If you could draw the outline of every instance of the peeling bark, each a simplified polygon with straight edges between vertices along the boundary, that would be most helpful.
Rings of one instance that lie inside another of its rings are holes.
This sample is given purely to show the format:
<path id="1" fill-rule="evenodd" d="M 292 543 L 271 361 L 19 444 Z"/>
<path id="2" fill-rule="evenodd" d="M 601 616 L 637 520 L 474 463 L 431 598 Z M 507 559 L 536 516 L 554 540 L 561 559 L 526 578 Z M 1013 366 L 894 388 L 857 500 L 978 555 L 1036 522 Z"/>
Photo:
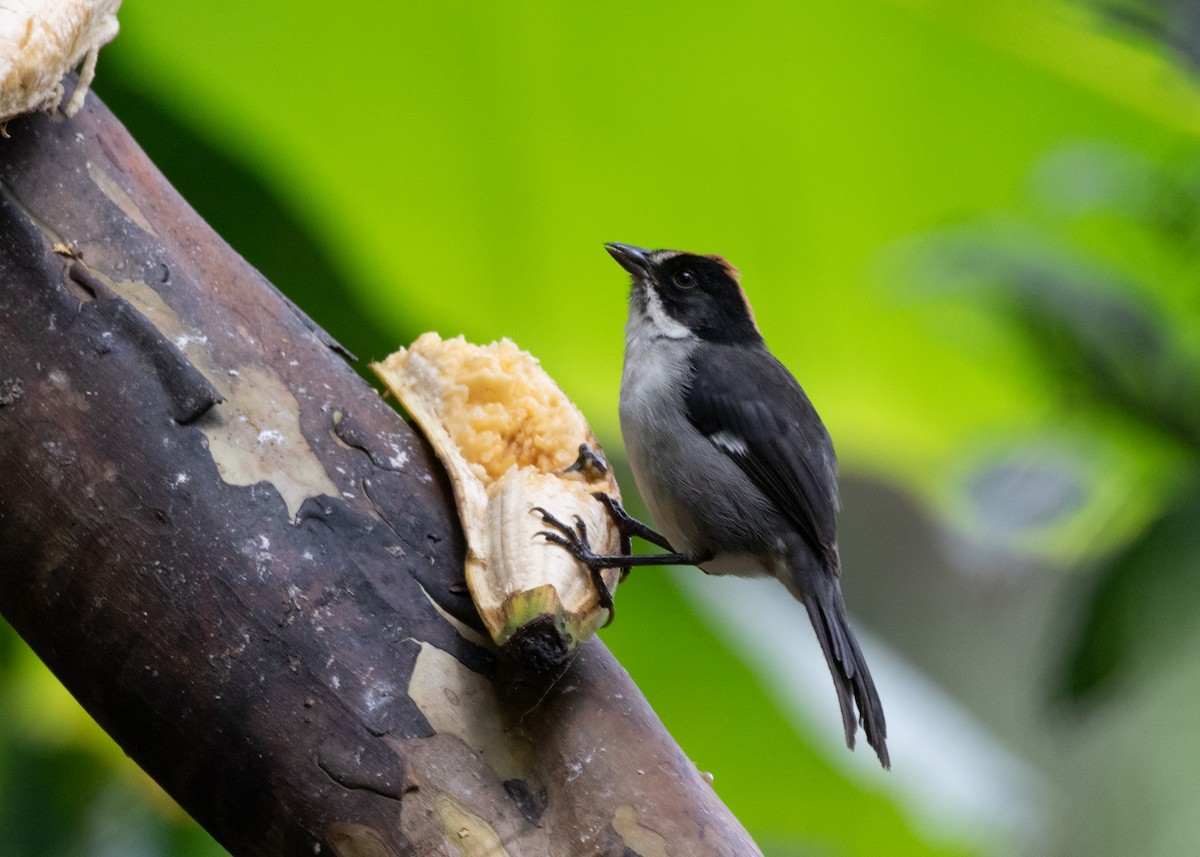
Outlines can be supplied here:
<path id="1" fill-rule="evenodd" d="M 0 610 L 108 733 L 234 855 L 740 855 L 760 852 L 667 734 L 630 679 L 597 639 L 591 642 L 551 685 L 500 659 L 485 638 L 462 583 L 463 544 L 445 475 L 420 438 L 346 365 L 335 343 L 216 236 L 163 179 L 111 115 L 94 99 L 69 123 L 39 115 L 12 121 L 0 155 Z"/>

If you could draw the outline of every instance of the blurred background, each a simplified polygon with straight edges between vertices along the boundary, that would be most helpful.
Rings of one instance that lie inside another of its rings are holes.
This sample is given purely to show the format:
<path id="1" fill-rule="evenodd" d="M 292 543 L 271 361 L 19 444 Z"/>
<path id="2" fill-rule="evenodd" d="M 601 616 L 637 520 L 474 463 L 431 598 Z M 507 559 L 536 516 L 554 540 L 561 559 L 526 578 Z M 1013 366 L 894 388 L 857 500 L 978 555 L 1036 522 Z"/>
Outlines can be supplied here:
<path id="1" fill-rule="evenodd" d="M 620 619 L 602 635 L 690 756 L 771 857 L 787 855 L 1181 855 L 1200 850 L 1200 279 L 1200 3 L 1189 0 L 814 0 L 804 3 L 489 4 L 208 0 L 198 4 L 126 2 L 119 39 L 101 53 L 96 88 L 177 187 L 225 238 L 360 358 L 378 359 L 428 329 L 483 342 L 507 336 L 536 355 L 585 412 L 611 455 L 623 468 L 616 409 L 628 278 L 601 248 L 604 240 L 723 254 L 739 267 L 767 342 L 803 383 L 829 426 L 842 461 L 845 594 L 887 707 L 894 771 L 883 774 L 870 753 L 845 751 L 833 690 L 802 608 L 769 583 L 708 578 L 693 570 L 638 570 L 619 591 Z M 0 853 L 14 857 L 215 857 L 224 853 L 143 776 L 73 702 L 6 625 L 0 624 Z"/>

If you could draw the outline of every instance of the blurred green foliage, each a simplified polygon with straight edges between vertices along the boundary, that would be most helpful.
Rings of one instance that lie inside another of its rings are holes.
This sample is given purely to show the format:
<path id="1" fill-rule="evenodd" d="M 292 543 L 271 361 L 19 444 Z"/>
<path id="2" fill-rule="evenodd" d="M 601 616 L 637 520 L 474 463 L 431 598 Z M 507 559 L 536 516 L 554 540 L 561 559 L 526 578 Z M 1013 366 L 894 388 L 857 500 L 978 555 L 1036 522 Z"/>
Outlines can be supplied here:
<path id="1" fill-rule="evenodd" d="M 859 543 L 846 544 L 848 601 L 874 636 L 939 682 L 918 687 L 956 701 L 994 745 L 1034 773 L 1033 817 L 997 805 L 988 823 L 931 813 L 911 772 L 930 766 L 950 721 L 904 719 L 902 671 L 880 674 L 898 768 L 888 780 L 867 772 L 783 700 L 793 677 L 756 668 L 667 578 L 640 571 L 622 588 L 620 620 L 603 634 L 685 749 L 771 855 L 1193 853 L 1200 835 L 1185 819 L 1200 754 L 1185 717 L 1200 653 L 1195 627 L 1197 388 L 1200 94 L 1149 41 L 1130 44 L 1081 4 L 1006 0 L 879 0 L 752 5 L 664 3 L 566 7 L 529 2 L 353 5 L 213 0 L 203 4 L 126 4 L 120 38 L 102 53 L 96 88 L 193 206 L 279 287 L 360 358 L 378 358 L 427 328 L 484 341 L 507 335 L 534 353 L 581 406 L 616 460 L 621 456 L 616 410 L 626 280 L 600 247 L 607 239 L 724 254 L 740 267 L 767 341 L 804 383 L 836 438 L 845 473 L 869 494 L 918 499 L 926 514 L 865 502 L 847 506 Z M 222 853 L 140 777 L 4 627 L 0 637 L 0 851 L 12 856 Z M 1160 38 L 1149 3 L 1098 3 Z M 987 779 L 1003 767 L 964 751 L 967 769 Z"/>
<path id="2" fill-rule="evenodd" d="M 1059 482 L 1076 488 L 1070 513 L 1087 510 L 1108 530 L 1059 544 L 1066 560 L 1099 559 L 1075 639 L 1067 651 L 1063 691 L 1073 699 L 1087 698 L 1120 677 L 1133 660 L 1160 657 L 1166 647 L 1185 639 L 1196 615 L 1196 570 L 1200 565 L 1200 498 L 1200 289 L 1195 280 L 1200 220 L 1200 162 L 1193 154 L 1156 165 L 1121 148 L 1089 142 L 1056 148 L 1039 164 L 1023 217 L 948 230 L 916 242 L 914 278 L 925 293 L 971 295 L 1023 343 L 1058 401 L 1057 419 L 1066 419 L 1078 449 L 1092 452 L 1066 462 L 1060 453 L 1054 464 L 1013 476 L 1012 463 L 991 449 L 980 455 L 977 485 L 1025 479 L 1039 484 L 1042 498 L 1053 496 L 1051 466 L 1059 468 Z M 993 486 L 975 497 L 979 523 L 994 526 L 1005 519 L 1003 506 L 1021 511 L 1025 526 L 1035 526 L 1058 515 Z M 1104 483 L 1120 487 L 1121 495 L 1108 498 L 1113 513 L 1128 519 L 1118 526 L 1096 514 Z M 1104 462 L 1100 473 L 1087 460 Z M 990 490 L 992 503 L 977 496 Z"/>

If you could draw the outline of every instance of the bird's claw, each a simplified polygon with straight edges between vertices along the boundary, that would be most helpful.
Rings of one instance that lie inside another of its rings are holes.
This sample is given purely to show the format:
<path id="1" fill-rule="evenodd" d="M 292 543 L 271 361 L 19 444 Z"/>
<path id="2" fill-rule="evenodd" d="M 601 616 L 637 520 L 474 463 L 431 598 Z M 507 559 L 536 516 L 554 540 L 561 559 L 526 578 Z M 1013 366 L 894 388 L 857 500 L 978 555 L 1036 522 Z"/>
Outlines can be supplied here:
<path id="1" fill-rule="evenodd" d="M 622 534 L 625 534 L 630 524 L 636 520 L 625 510 L 622 504 L 605 491 L 592 492 L 592 496 L 604 506 L 614 524 Z"/>
<path id="2" fill-rule="evenodd" d="M 537 532 L 548 541 L 563 547 L 579 562 L 587 568 L 598 596 L 601 607 L 612 611 L 614 607 L 612 595 L 602 576 L 602 569 L 609 567 L 604 558 L 593 551 L 588 540 L 587 527 L 585 523 L 579 516 L 575 516 L 575 527 L 573 528 L 541 507 L 534 507 L 532 511 L 538 513 L 544 522 L 560 532 L 553 532 L 546 530 Z"/>
<path id="3" fill-rule="evenodd" d="M 593 492 L 592 496 L 605 507 L 613 524 L 621 536 L 621 551 L 625 556 L 632 553 L 632 537 L 637 536 L 672 553 L 676 552 L 666 538 L 630 514 L 617 499 L 604 492 Z M 628 574 L 629 569 L 624 567 L 623 574 Z"/>
<path id="4" fill-rule="evenodd" d="M 601 454 L 586 443 L 581 443 L 578 448 L 578 456 L 574 463 L 564 469 L 562 473 L 580 472 L 588 482 L 594 482 L 603 478 L 610 467 Z"/>
<path id="5" fill-rule="evenodd" d="M 531 510 L 538 514 L 544 522 L 570 536 L 575 534 L 572 528 L 541 506 L 535 506 Z M 574 516 L 577 523 L 585 534 L 586 530 L 582 521 L 578 516 Z"/>
<path id="6" fill-rule="evenodd" d="M 545 523 L 555 528 L 558 532 L 544 530 L 537 533 L 549 541 L 564 547 L 579 561 L 590 568 L 598 569 L 605 566 L 597 565 L 604 560 L 592 551 L 589 543 L 586 524 L 576 515 L 574 528 L 539 506 L 532 509 L 539 514 Z"/>

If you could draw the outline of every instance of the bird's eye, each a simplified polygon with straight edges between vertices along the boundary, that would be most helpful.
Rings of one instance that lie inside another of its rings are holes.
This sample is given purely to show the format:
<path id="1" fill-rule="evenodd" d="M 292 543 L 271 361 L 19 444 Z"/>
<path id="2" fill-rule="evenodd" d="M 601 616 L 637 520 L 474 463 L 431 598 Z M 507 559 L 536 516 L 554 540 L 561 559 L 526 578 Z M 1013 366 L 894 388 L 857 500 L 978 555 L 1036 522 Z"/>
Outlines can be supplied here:
<path id="1" fill-rule="evenodd" d="M 674 274 L 673 279 L 675 285 L 682 289 L 687 289 L 692 288 L 695 284 L 695 277 L 689 270 L 683 270 Z"/>

